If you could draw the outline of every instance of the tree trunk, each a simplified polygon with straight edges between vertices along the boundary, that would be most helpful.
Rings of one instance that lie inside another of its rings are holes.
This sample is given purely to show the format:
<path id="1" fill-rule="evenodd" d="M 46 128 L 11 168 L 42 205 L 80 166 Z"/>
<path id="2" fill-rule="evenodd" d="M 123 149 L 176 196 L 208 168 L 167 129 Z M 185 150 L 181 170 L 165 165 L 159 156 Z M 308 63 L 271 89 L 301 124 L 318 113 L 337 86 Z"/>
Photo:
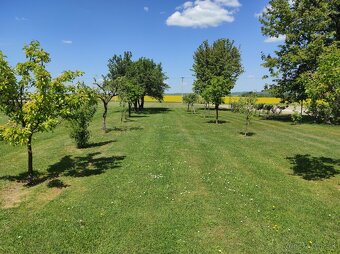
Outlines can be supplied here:
<path id="1" fill-rule="evenodd" d="M 219 114 L 218 109 L 219 109 L 219 105 L 217 104 L 215 104 L 216 118 L 216 124 L 220 123 L 219 122 L 218 119 L 219 115 L 217 114 Z"/>
<path id="2" fill-rule="evenodd" d="M 144 108 L 144 97 L 145 96 L 141 97 L 140 104 L 140 109 L 143 110 Z"/>
<path id="3" fill-rule="evenodd" d="M 128 116 L 131 117 L 131 103 L 128 103 Z"/>
<path id="4" fill-rule="evenodd" d="M 187 112 L 189 112 L 189 102 L 187 105 Z"/>
<path id="5" fill-rule="evenodd" d="M 248 123 L 249 125 L 248 118 L 247 116 L 246 120 L 246 124 L 244 136 L 247 136 L 248 128 Z"/>
<path id="6" fill-rule="evenodd" d="M 302 118 L 303 110 L 303 100 L 300 101 L 301 109 L 300 114 Z"/>
<path id="7" fill-rule="evenodd" d="M 28 157 L 28 183 L 31 184 L 32 184 L 34 175 L 33 170 L 33 161 L 32 144 L 32 134 L 31 134 L 28 139 L 27 147 Z"/>
<path id="8" fill-rule="evenodd" d="M 135 100 L 134 103 L 134 108 L 135 112 L 138 112 L 138 100 Z"/>
<path id="9" fill-rule="evenodd" d="M 106 103 L 104 103 L 104 107 L 103 120 L 103 127 L 102 128 L 105 132 L 107 130 L 106 125 L 106 119 L 108 107 L 107 108 L 108 104 Z"/>

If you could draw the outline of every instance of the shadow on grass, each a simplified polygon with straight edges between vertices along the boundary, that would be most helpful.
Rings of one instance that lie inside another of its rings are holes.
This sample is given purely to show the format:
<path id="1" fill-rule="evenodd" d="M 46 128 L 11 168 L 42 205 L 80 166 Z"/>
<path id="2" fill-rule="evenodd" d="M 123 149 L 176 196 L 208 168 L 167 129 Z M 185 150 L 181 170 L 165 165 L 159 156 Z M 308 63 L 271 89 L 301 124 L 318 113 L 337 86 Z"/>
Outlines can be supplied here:
<path id="1" fill-rule="evenodd" d="M 250 136 L 248 137 L 253 136 L 257 134 L 253 132 L 247 132 L 245 135 L 245 132 L 240 132 L 238 133 L 244 136 L 248 136 L 246 137 Z"/>
<path id="2" fill-rule="evenodd" d="M 281 114 L 279 115 L 261 115 L 260 118 L 262 120 L 271 120 L 283 122 L 292 122 L 291 115 L 292 114 Z M 302 119 L 300 123 L 307 123 L 312 124 L 310 123 L 315 123 L 315 121 L 313 117 L 307 115 L 303 115 Z"/>
<path id="3" fill-rule="evenodd" d="M 223 120 L 218 120 L 218 124 L 222 124 L 229 123 L 231 122 Z M 216 121 L 214 120 L 208 120 L 210 121 L 206 121 L 206 123 L 212 124 L 216 124 Z"/>
<path id="4" fill-rule="evenodd" d="M 70 186 L 65 184 L 58 178 L 63 176 L 80 177 L 87 177 L 101 174 L 108 170 L 119 168 L 121 161 L 125 159 L 125 156 L 119 156 L 103 157 L 100 152 L 90 153 L 84 156 L 75 157 L 71 157 L 70 155 L 65 156 L 58 162 L 54 164 L 49 166 L 46 173 L 34 171 L 34 179 L 32 183 L 25 186 L 29 187 L 33 186 L 49 181 L 47 185 L 50 188 L 64 188 Z M 0 177 L 1 180 L 15 181 L 22 182 L 27 182 L 28 174 L 26 173 L 22 173 L 14 176 L 4 176 Z"/>
<path id="5" fill-rule="evenodd" d="M 107 141 L 99 142 L 95 143 L 91 143 L 85 146 L 87 147 L 84 148 L 91 148 L 103 146 L 111 143 L 116 142 L 116 140 L 111 140 Z"/>
<path id="6" fill-rule="evenodd" d="M 324 157 L 314 157 L 309 154 L 302 155 L 298 154 L 292 157 L 286 157 L 291 162 L 294 175 L 302 176 L 301 177 L 306 180 L 321 180 L 330 178 L 340 173 L 340 169 L 335 168 L 340 166 L 340 159 L 335 159 Z"/>
<path id="7" fill-rule="evenodd" d="M 163 107 L 155 107 L 153 108 L 145 108 L 140 112 L 135 113 L 138 115 L 141 114 L 152 114 L 167 113 L 173 110 L 171 110 L 171 109 Z"/>
<path id="8" fill-rule="evenodd" d="M 114 131 L 118 131 L 122 132 L 127 131 L 134 131 L 143 130 L 143 128 L 141 127 L 132 127 L 125 126 L 121 127 L 115 127 L 111 129 Z"/>

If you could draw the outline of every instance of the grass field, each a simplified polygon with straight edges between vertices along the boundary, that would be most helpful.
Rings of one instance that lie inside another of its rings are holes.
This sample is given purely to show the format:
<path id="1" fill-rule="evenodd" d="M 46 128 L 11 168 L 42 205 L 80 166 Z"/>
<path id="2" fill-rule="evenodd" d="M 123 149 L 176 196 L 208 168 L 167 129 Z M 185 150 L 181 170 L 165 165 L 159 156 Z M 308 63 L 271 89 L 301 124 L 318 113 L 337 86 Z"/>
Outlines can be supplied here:
<path id="1" fill-rule="evenodd" d="M 61 125 L 54 132 L 37 135 L 33 145 L 35 169 L 39 170 L 41 183 L 33 187 L 28 188 L 18 181 L 26 170 L 26 153 L 24 147 L 14 147 L 0 143 L 0 253 L 339 253 L 340 227 L 339 223 L 340 157 L 340 127 L 311 124 L 293 125 L 285 121 L 255 119 L 251 127 L 252 136 L 245 137 L 239 133 L 243 131 L 243 119 L 241 115 L 225 111 L 221 112 L 222 125 L 212 124 L 213 114 L 205 118 L 202 110 L 196 115 L 187 112 L 181 104 L 147 103 L 145 113 L 135 115 L 127 122 L 121 124 L 117 105 L 111 104 L 108 121 L 111 131 L 107 133 L 101 132 L 101 119 L 99 110 L 91 127 L 93 136 L 91 145 L 87 149 L 78 150 L 69 138 L 67 129 Z"/>

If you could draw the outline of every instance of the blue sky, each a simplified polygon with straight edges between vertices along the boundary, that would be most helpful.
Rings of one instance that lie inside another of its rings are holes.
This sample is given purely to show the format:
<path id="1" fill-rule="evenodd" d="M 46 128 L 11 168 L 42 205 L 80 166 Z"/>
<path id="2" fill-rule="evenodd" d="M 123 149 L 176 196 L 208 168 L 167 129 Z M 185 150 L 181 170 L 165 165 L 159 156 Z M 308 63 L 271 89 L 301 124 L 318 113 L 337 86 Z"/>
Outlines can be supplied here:
<path id="1" fill-rule="evenodd" d="M 12 66 L 25 59 L 22 50 L 23 45 L 34 39 L 40 41 L 43 48 L 51 54 L 52 62 L 47 66 L 54 76 L 67 69 L 84 71 L 85 75 L 81 78 L 88 84 L 92 84 L 93 78 L 107 73 L 107 60 L 115 54 L 121 54 L 125 51 L 132 51 L 134 59 L 145 56 L 163 64 L 163 68 L 169 78 L 167 82 L 172 87 L 167 92 L 190 92 L 193 79 L 191 69 L 193 62 L 193 53 L 203 40 L 213 41 L 219 38 L 229 38 L 235 40 L 235 44 L 240 46 L 245 73 L 239 79 L 233 91 L 262 91 L 265 81 L 260 78 L 267 72 L 261 65 L 261 52 L 270 53 L 278 46 L 280 40 L 266 38 L 262 36 L 257 16 L 267 4 L 269 0 L 201 0 L 191 1 L 169 0 L 140 0 L 110 1 L 98 0 L 94 1 L 86 0 L 79 1 L 63 0 L 21 0 L 0 0 L 0 48 L 7 57 Z M 182 75 L 184 78 L 184 88 L 180 85 Z"/>

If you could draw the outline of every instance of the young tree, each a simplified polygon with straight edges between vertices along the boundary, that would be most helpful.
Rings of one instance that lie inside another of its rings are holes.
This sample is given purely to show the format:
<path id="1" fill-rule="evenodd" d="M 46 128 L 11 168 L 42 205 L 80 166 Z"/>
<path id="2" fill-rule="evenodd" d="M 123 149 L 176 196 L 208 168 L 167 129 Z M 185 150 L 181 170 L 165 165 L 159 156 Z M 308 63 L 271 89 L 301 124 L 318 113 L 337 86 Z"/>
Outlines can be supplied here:
<path id="1" fill-rule="evenodd" d="M 141 58 L 135 62 L 133 66 L 131 75 L 136 81 L 143 89 L 144 93 L 134 104 L 136 111 L 137 108 L 142 109 L 144 108 L 144 97 L 147 95 L 152 97 L 158 100 L 162 100 L 164 95 L 165 90 L 170 87 L 164 82 L 167 78 L 164 72 L 161 64 L 157 64 L 151 59 L 145 58 Z"/>
<path id="2" fill-rule="evenodd" d="M 38 41 L 33 41 L 28 45 L 24 46 L 24 50 L 26 57 L 26 62 L 18 63 L 15 68 L 10 67 L 1 51 L 0 54 L 0 110 L 4 112 L 9 119 L 6 125 L 0 127 L 0 135 L 2 139 L 12 144 L 19 144 L 27 146 L 28 160 L 28 180 L 31 184 L 33 180 L 33 161 L 32 140 L 34 133 L 49 131 L 56 127 L 59 122 L 61 115 L 66 111 L 65 102 L 65 95 L 67 90 L 64 84 L 72 81 L 83 73 L 76 71 L 66 71 L 56 78 L 52 78 L 50 73 L 46 70 L 46 64 L 50 62 L 50 57 L 48 53 L 42 49 Z"/>
<path id="3" fill-rule="evenodd" d="M 308 96 L 303 78 L 303 75 L 307 72 L 314 72 L 318 67 L 317 58 L 323 51 L 324 47 L 329 45 L 334 41 L 340 41 L 340 7 L 339 0 L 329 0 L 325 1 L 315 0 L 270 0 L 266 11 L 261 15 L 260 20 L 262 24 L 262 32 L 265 36 L 274 37 L 281 37 L 286 38 L 284 42 L 275 53 L 275 55 L 263 55 L 264 66 L 268 68 L 273 82 L 267 87 L 275 97 L 279 97 L 288 102 L 299 102 L 301 105 Z"/>
<path id="4" fill-rule="evenodd" d="M 70 93 L 66 96 L 67 111 L 64 117 L 68 122 L 71 130 L 70 137 L 74 139 L 78 148 L 85 148 L 88 144 L 90 133 L 88 129 L 90 123 L 96 111 L 97 102 L 97 98 L 96 94 L 94 90 L 88 87 L 82 82 L 77 84 L 77 86 L 73 86 L 69 88 Z"/>
<path id="5" fill-rule="evenodd" d="M 102 114 L 103 120 L 103 125 L 102 130 L 107 131 L 106 123 L 106 119 L 108 110 L 108 105 L 112 98 L 117 95 L 117 85 L 115 81 L 110 79 L 106 76 L 102 76 L 103 81 L 99 82 L 95 79 L 94 78 L 94 83 L 97 87 L 96 91 L 97 93 L 98 98 L 102 101 L 104 109 L 103 116 Z"/>
<path id="6" fill-rule="evenodd" d="M 134 79 L 131 79 L 124 76 L 125 77 L 119 77 L 117 80 L 119 97 L 123 106 L 123 113 L 125 116 L 125 104 L 128 104 L 128 112 L 129 118 L 131 115 L 131 108 L 133 103 L 141 97 L 144 93 L 144 89 L 140 86 L 137 83 Z"/>
<path id="7" fill-rule="evenodd" d="M 190 107 L 191 107 L 193 112 L 195 112 L 194 103 L 196 103 L 198 100 L 198 95 L 194 93 L 189 93 L 191 94 L 187 94 L 183 96 L 183 102 L 187 104 L 187 111 L 189 112 Z"/>
<path id="8" fill-rule="evenodd" d="M 239 105 L 239 109 L 240 113 L 244 114 L 245 118 L 245 127 L 244 136 L 247 136 L 248 134 L 248 128 L 251 122 L 252 117 L 256 114 L 256 100 L 257 98 L 255 93 L 251 93 L 253 94 L 250 94 L 245 97 L 241 97 L 238 103 Z"/>
<path id="9" fill-rule="evenodd" d="M 194 83 L 194 91 L 196 92 L 209 101 L 215 104 L 216 118 L 216 123 L 218 123 L 218 114 L 219 106 L 222 102 L 222 97 L 227 96 L 235 84 L 237 79 L 243 71 L 243 68 L 241 64 L 241 56 L 238 48 L 234 46 L 234 42 L 227 39 L 219 39 L 211 45 L 206 41 L 205 41 L 199 46 L 194 55 L 193 71 L 195 72 L 196 79 Z"/>

